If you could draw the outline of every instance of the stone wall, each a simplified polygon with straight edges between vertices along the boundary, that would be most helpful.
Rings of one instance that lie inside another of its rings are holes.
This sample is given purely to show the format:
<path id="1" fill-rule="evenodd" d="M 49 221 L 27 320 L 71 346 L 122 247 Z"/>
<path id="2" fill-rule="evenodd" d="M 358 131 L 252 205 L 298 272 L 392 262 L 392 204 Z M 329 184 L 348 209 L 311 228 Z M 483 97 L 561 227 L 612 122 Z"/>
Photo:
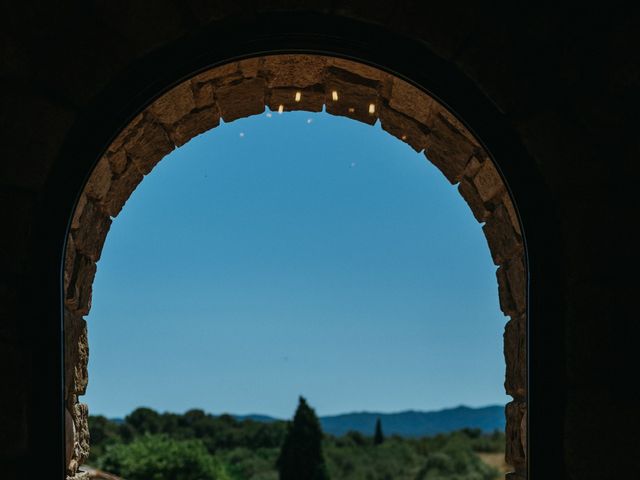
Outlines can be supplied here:
<path id="1" fill-rule="evenodd" d="M 83 318 L 90 310 L 92 285 L 101 251 L 111 223 L 136 187 L 163 157 L 195 136 L 217 126 L 221 118 L 226 122 L 264 112 L 266 107 L 276 111 L 321 111 L 324 107 L 329 114 L 344 116 L 372 125 L 379 120 L 384 130 L 410 146 L 438 167 L 449 182 L 457 187 L 484 231 L 495 264 L 501 309 L 510 318 L 504 330 L 504 350 L 506 365 L 505 391 L 514 398 L 507 406 L 507 462 L 515 468 L 514 478 L 524 478 L 526 467 L 526 330 L 526 272 L 522 235 L 519 219 L 501 175 L 487 153 L 462 123 L 434 99 L 403 80 L 375 68 L 338 58 L 298 54 L 259 57 L 228 64 L 199 74 L 168 91 L 135 117 L 110 145 L 91 175 L 77 205 L 68 237 L 64 272 L 65 302 L 65 401 L 72 435 L 67 438 L 68 475 L 73 476 L 88 454 L 87 406 L 78 402 L 78 396 L 84 394 L 87 384 L 87 325 Z"/>

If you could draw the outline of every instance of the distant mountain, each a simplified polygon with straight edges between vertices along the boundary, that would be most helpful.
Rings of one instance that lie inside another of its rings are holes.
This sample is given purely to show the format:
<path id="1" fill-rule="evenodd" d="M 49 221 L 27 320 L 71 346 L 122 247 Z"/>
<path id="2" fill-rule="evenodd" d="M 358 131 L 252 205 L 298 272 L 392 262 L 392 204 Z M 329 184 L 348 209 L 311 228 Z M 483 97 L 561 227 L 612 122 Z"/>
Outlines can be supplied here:
<path id="1" fill-rule="evenodd" d="M 246 415 L 232 415 L 235 419 L 241 421 L 246 420 L 250 420 L 254 421 L 259 422 L 269 423 L 277 421 L 281 421 L 281 419 L 276 418 L 265 415 L 257 414 L 248 414 Z"/>
<path id="2" fill-rule="evenodd" d="M 455 408 L 429 412 L 415 411 L 407 411 L 389 414 L 370 412 L 360 412 L 330 416 L 320 417 L 320 422 L 324 431 L 329 434 L 340 436 L 351 430 L 360 432 L 366 435 L 373 435 L 376 419 L 380 418 L 385 435 L 395 434 L 407 437 L 430 435 L 448 432 L 465 428 L 478 428 L 485 432 L 491 432 L 495 430 L 504 430 L 505 426 L 504 406 L 490 406 L 478 408 L 460 406 Z"/>

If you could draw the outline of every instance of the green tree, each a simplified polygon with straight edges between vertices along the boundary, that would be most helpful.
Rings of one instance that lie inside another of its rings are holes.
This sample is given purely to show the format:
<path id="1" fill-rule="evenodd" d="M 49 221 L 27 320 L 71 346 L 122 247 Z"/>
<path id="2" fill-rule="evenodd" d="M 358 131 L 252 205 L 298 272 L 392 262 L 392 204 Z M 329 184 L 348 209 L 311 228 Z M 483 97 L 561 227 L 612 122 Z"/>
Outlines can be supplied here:
<path id="1" fill-rule="evenodd" d="M 102 469 L 130 480 L 231 480 L 223 466 L 212 456 L 208 452 L 200 440 L 175 440 L 163 435 L 146 435 L 137 438 L 129 444 L 119 444 L 108 446 L 105 454 L 100 458 L 98 466 Z"/>
<path id="2" fill-rule="evenodd" d="M 145 407 L 139 407 L 130 414 L 125 417 L 125 422 L 133 427 L 135 431 L 141 434 L 147 433 L 154 434 L 159 433 L 161 429 L 161 417 L 155 410 Z"/>
<path id="3" fill-rule="evenodd" d="M 383 443 L 384 441 L 384 437 L 382 429 L 381 422 L 380 418 L 378 418 L 376 422 L 375 428 L 374 439 L 374 445 L 379 445 Z"/>
<path id="4" fill-rule="evenodd" d="M 299 403 L 292 422 L 289 425 L 277 462 L 280 480 L 328 480 L 329 476 L 322 450 L 322 432 L 319 421 L 314 411 L 307 403 L 303 397 L 299 397 Z"/>

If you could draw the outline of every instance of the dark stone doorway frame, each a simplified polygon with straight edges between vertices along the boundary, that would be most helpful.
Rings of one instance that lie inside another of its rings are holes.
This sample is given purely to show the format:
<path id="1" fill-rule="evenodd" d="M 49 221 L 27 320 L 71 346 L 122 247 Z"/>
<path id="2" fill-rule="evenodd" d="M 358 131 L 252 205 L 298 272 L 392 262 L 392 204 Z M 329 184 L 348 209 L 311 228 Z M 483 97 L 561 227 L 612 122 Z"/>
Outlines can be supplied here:
<path id="1" fill-rule="evenodd" d="M 47 465 L 46 475 L 64 477 L 64 442 L 62 312 L 62 272 L 64 244 L 75 202 L 92 168 L 118 132 L 142 109 L 166 90 L 196 73 L 215 65 L 256 55 L 272 53 L 313 53 L 340 56 L 375 66 L 407 80 L 436 98 L 465 121 L 466 125 L 484 145 L 502 172 L 519 212 L 524 229 L 530 288 L 528 297 L 529 405 L 529 478 L 547 477 L 564 470 L 562 460 L 562 417 L 564 402 L 562 362 L 563 328 L 557 282 L 561 254 L 555 246 L 559 231 L 548 193 L 532 161 L 506 118 L 457 67 L 437 57 L 425 46 L 377 27 L 331 16 L 282 13 L 275 15 L 248 18 L 235 24 L 212 25 L 197 33 L 175 41 L 132 66 L 83 112 L 67 139 L 53 170 L 38 208 L 38 222 L 32 250 L 40 255 L 34 261 L 34 289 L 31 296 L 32 316 L 29 329 L 35 367 L 29 404 L 30 416 L 29 464 Z"/>

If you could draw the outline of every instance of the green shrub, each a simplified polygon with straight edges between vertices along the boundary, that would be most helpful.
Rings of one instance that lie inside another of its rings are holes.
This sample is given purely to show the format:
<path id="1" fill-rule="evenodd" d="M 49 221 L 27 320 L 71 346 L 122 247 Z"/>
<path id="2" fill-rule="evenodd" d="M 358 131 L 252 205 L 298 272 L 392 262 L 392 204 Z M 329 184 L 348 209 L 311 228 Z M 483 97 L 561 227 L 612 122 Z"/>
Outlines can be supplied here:
<path id="1" fill-rule="evenodd" d="M 214 457 L 209 454 L 201 441 L 197 440 L 175 440 L 163 435 L 151 435 L 147 434 L 137 438 L 128 444 L 119 444 L 107 446 L 105 454 L 100 458 L 99 467 L 104 470 L 123 477 L 129 480 L 231 480 L 223 467 Z"/>

